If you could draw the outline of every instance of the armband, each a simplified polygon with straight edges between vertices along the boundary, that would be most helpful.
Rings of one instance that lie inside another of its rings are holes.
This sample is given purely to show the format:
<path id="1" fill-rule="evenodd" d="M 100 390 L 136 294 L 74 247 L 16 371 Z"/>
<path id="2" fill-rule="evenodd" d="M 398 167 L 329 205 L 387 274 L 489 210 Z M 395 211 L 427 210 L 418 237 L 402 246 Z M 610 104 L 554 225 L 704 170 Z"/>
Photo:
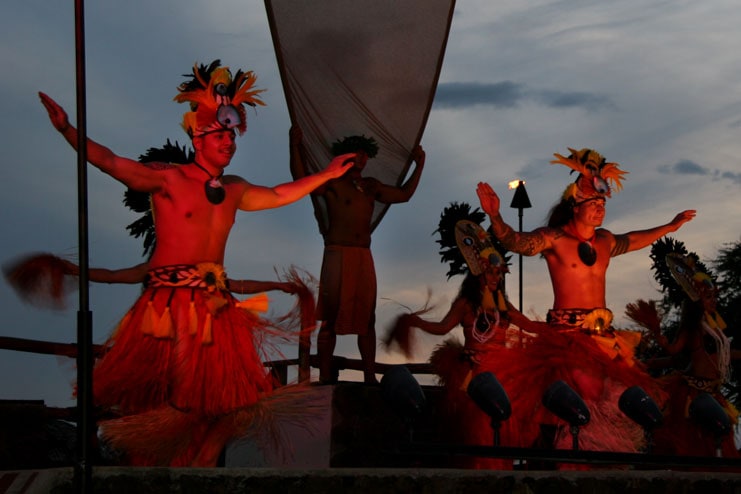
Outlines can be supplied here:
<path id="1" fill-rule="evenodd" d="M 627 252 L 629 247 L 629 239 L 627 235 L 623 234 L 624 235 L 615 235 L 615 244 L 611 251 L 610 256 L 613 257 L 623 254 Z"/>

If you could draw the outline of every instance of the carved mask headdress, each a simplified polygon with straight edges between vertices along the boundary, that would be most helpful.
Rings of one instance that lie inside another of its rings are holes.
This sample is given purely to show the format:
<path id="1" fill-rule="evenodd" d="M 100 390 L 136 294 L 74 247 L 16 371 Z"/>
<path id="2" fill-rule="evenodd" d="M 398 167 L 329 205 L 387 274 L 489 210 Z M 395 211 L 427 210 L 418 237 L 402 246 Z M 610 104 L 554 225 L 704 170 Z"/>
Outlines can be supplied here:
<path id="1" fill-rule="evenodd" d="M 577 179 L 567 187 L 563 194 L 563 199 L 572 201 L 576 205 L 595 198 L 611 198 L 611 190 L 613 186 L 618 193 L 622 188 L 622 178 L 627 172 L 619 169 L 619 164 L 606 162 L 605 158 L 594 150 L 588 149 L 575 150 L 569 147 L 570 154 L 568 158 L 554 152 L 555 159 L 549 163 L 554 164 L 562 164 L 579 173 Z"/>
<path id="2" fill-rule="evenodd" d="M 497 239 L 487 233 L 479 224 L 484 221 L 486 215 L 477 208 L 472 211 L 470 204 L 453 202 L 442 211 L 437 230 L 440 238 L 436 241 L 441 247 L 440 253 L 442 263 L 449 263 L 448 278 L 458 274 L 465 274 L 470 271 L 473 275 L 478 276 L 489 266 L 500 266 L 503 272 L 508 272 L 507 263 L 508 259 L 503 254 L 506 250 Z"/>
<path id="3" fill-rule="evenodd" d="M 481 291 L 480 307 L 472 333 L 473 338 L 483 343 L 491 335 L 490 329 L 499 325 L 500 313 L 506 313 L 508 309 L 503 288 L 503 276 L 508 270 L 507 259 L 503 254 L 507 250 L 494 236 L 489 234 L 480 224 L 485 218 L 485 214 L 477 208 L 472 211 L 469 204 L 452 202 L 441 214 L 437 232 L 441 238 L 437 241 L 444 249 L 440 250 L 441 262 L 449 262 L 448 278 L 456 274 L 465 274 L 469 272 L 475 276 L 479 276 L 492 269 L 498 270 L 500 274 L 499 287 L 493 292 L 487 284 Z"/>
<path id="4" fill-rule="evenodd" d="M 247 131 L 245 104 L 253 107 L 266 105 L 258 96 L 264 89 L 253 89 L 256 77 L 252 71 L 244 72 L 240 69 L 233 78 L 229 67 L 220 67 L 220 60 L 215 60 L 208 66 L 194 64 L 192 75 L 185 75 L 191 79 L 182 83 L 178 88 L 179 94 L 173 99 L 179 103 L 190 102 L 190 111 L 185 113 L 183 117 L 182 126 L 191 138 L 199 137 L 214 132 L 233 131 L 240 135 Z M 195 165 L 208 175 L 205 185 L 206 200 L 214 204 L 220 204 L 225 198 L 226 193 L 221 182 L 222 174 L 215 176 L 194 160 Z"/>
<path id="5" fill-rule="evenodd" d="M 676 307 L 680 307 L 686 300 L 696 303 L 701 303 L 704 312 L 701 324 L 703 332 L 715 340 L 718 351 L 718 368 L 724 378 L 728 377 L 730 361 L 730 345 L 729 340 L 722 331 L 726 328 L 726 323 L 714 307 L 718 297 L 718 292 L 711 273 L 695 252 L 689 252 L 683 243 L 670 237 L 665 237 L 653 243 L 651 249 L 652 269 L 654 273 L 654 277 L 660 284 L 663 292 L 667 294 L 669 301 Z"/>

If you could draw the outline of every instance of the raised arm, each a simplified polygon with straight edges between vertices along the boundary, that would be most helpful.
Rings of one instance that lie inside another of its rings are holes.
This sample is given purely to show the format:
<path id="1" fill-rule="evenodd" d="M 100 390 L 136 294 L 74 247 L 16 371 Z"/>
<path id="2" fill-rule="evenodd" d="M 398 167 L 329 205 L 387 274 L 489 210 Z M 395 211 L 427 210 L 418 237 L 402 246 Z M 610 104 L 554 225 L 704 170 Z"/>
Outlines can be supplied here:
<path id="1" fill-rule="evenodd" d="M 88 138 L 87 143 L 87 160 L 102 171 L 135 190 L 146 192 L 154 192 L 160 189 L 164 182 L 164 175 L 136 161 L 116 155 L 108 148 Z M 39 96 L 43 105 L 47 110 L 51 123 L 63 136 L 68 143 L 76 150 L 78 145 L 78 130 L 70 124 L 65 110 L 46 94 L 39 91 Z"/>
<path id="2" fill-rule="evenodd" d="M 306 167 L 305 158 L 305 154 L 303 146 L 303 133 L 301 128 L 294 124 L 289 131 L 289 146 L 290 170 L 294 180 L 305 177 L 308 173 Z"/>
<path id="3" fill-rule="evenodd" d="M 532 232 L 517 232 L 503 221 L 499 211 L 500 207 L 500 199 L 489 184 L 480 181 L 477 187 L 477 194 L 479 198 L 482 209 L 490 218 L 492 230 L 499 241 L 510 251 L 528 256 L 533 256 L 551 247 L 551 236 L 547 234 L 548 230 L 543 228 L 538 229 Z"/>
<path id="4" fill-rule="evenodd" d="M 279 185 L 272 188 L 252 185 L 245 188 L 239 205 L 239 209 L 248 211 L 275 208 L 292 203 L 304 197 L 326 182 L 342 175 L 353 166 L 354 153 L 348 153 L 333 158 L 329 165 L 321 171 L 290 182 Z"/>
<path id="5" fill-rule="evenodd" d="M 676 231 L 683 225 L 696 217 L 696 210 L 686 210 L 676 215 L 673 220 L 666 224 L 645 230 L 637 231 L 633 231 L 625 234 L 615 235 L 615 243 L 611 252 L 612 257 L 625 253 L 641 249 L 650 245 L 655 241 L 668 234 Z"/>
<path id="6" fill-rule="evenodd" d="M 403 185 L 399 187 L 381 184 L 378 189 L 375 197 L 378 201 L 386 204 L 401 203 L 407 202 L 415 192 L 420 180 L 422 171 L 425 163 L 426 155 L 422 147 L 419 145 L 412 150 L 411 157 L 415 164 L 415 167 L 412 173 Z"/>

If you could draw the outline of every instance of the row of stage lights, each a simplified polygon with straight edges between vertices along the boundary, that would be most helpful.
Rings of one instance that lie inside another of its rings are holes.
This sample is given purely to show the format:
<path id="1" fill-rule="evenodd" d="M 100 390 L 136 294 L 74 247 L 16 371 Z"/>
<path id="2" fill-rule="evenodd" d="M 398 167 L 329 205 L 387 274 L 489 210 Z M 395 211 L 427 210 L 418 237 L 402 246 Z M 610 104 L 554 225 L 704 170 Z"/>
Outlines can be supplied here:
<path id="1" fill-rule="evenodd" d="M 420 385 L 405 365 L 391 366 L 381 380 L 382 391 L 385 401 L 409 424 L 422 414 L 426 406 L 426 398 Z M 472 378 L 467 388 L 468 395 L 483 412 L 491 418 L 491 423 L 494 434 L 494 446 L 499 446 L 500 441 L 499 432 L 502 422 L 510 418 L 512 410 L 508 395 L 492 372 L 482 372 Z M 550 385 L 545 391 L 542 397 L 542 403 L 551 412 L 569 424 L 572 437 L 572 450 L 579 450 L 578 436 L 580 428 L 588 424 L 591 419 L 590 411 L 581 397 L 565 381 L 559 380 Z M 640 386 L 633 386 L 626 389 L 621 395 L 618 402 L 619 410 L 643 428 L 649 453 L 654 430 L 663 424 L 663 415 L 656 403 Z M 701 393 L 689 405 L 689 417 L 716 439 L 716 456 L 721 457 L 720 444 L 723 438 L 731 432 L 732 428 L 730 418 L 715 398 L 707 393 Z"/>

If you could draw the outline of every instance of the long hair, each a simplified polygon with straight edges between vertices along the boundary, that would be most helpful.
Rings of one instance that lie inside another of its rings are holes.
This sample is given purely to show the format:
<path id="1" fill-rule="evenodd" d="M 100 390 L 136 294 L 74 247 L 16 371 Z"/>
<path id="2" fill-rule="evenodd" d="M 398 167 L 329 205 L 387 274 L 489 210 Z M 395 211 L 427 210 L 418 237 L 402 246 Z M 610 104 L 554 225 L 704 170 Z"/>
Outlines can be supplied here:
<path id="1" fill-rule="evenodd" d="M 481 283 L 478 276 L 476 276 L 469 272 L 468 271 L 464 279 L 461 283 L 458 296 L 466 300 L 475 308 L 481 307 L 482 300 Z"/>
<path id="2" fill-rule="evenodd" d="M 548 227 L 555 228 L 561 227 L 569 223 L 574 217 L 574 203 L 569 199 L 563 199 L 553 206 L 550 211 L 548 216 L 547 225 Z"/>

